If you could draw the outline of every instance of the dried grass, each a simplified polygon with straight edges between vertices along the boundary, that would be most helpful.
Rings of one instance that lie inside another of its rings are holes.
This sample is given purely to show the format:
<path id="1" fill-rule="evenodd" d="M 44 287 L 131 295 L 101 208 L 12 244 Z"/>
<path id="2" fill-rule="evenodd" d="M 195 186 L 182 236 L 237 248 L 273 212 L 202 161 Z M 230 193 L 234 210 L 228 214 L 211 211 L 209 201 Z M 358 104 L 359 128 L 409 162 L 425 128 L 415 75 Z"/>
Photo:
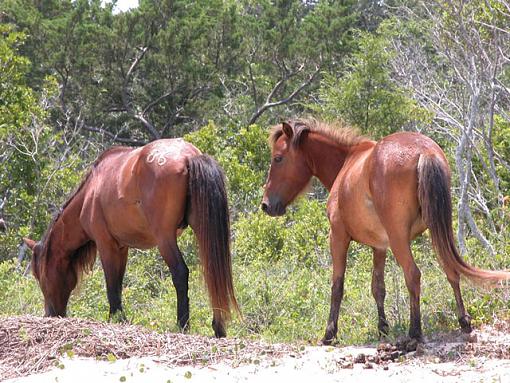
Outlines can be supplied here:
<path id="1" fill-rule="evenodd" d="M 242 340 L 233 338 L 220 339 L 172 333 L 159 334 L 138 326 L 126 324 L 113 324 L 75 318 L 40 318 L 42 317 L 27 316 L 0 318 L 0 380 L 27 375 L 43 371 L 58 364 L 58 359 L 64 355 L 111 360 L 138 357 L 155 356 L 160 362 L 170 365 L 205 364 L 224 362 L 234 365 L 267 357 L 278 357 L 295 351 L 292 346 L 279 344 L 272 345 L 268 343 Z"/>

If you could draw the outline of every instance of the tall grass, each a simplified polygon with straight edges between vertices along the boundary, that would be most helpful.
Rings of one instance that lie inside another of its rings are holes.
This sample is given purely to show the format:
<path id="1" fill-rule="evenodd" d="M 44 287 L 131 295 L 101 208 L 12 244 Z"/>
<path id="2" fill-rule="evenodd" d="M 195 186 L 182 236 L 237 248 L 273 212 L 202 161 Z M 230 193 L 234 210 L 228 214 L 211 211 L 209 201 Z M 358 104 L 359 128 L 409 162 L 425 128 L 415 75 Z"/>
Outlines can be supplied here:
<path id="1" fill-rule="evenodd" d="M 250 215 L 236 223 L 234 249 L 234 283 L 244 319 L 234 318 L 228 330 L 229 336 L 263 339 L 274 342 L 281 341 L 318 343 L 323 334 L 329 310 L 330 280 L 329 250 L 323 236 L 327 237 L 327 223 L 318 220 L 313 227 L 292 221 L 306 210 L 307 215 L 314 206 L 307 205 L 292 212 L 287 220 L 266 221 L 271 230 L 267 233 L 264 216 Z M 123 292 L 124 306 L 129 321 L 159 331 L 179 331 L 176 322 L 176 298 L 170 275 L 163 261 L 156 251 L 130 251 Z M 350 248 L 345 285 L 345 293 L 340 312 L 338 340 L 340 344 L 360 344 L 376 340 L 377 311 L 370 290 L 372 259 L 371 251 L 363 246 L 354 244 Z M 414 255 L 422 272 L 422 315 L 425 334 L 457 328 L 454 295 L 431 250 L 428 238 L 422 238 L 413 244 Z M 0 264 L 0 315 L 43 314 L 42 295 L 33 276 L 23 276 L 14 261 L 5 261 Z M 69 315 L 99 320 L 108 320 L 108 307 L 103 272 L 98 264 L 91 275 L 85 278 L 79 289 L 73 295 L 68 308 Z M 389 251 L 385 275 L 387 292 L 386 309 L 393 337 L 404 335 L 407 331 L 409 314 L 408 295 L 402 272 Z M 463 291 L 468 310 L 477 323 L 489 321 L 495 316 L 509 317 L 509 290 L 479 290 L 463 282 Z M 190 280 L 191 334 L 213 335 L 211 324 L 212 314 L 195 255 L 192 250 L 187 258 L 191 271 Z M 506 257 L 490 258 L 479 249 L 474 248 L 467 261 L 482 267 L 501 268 Z M 181 247 L 188 252 L 193 249 L 191 233 L 181 239 Z M 285 241 L 289 236 L 303 240 L 302 244 Z M 269 244 L 263 238 L 270 235 L 272 239 Z M 308 230 L 310 241 L 302 234 Z M 311 253 L 307 257 L 302 248 Z"/>

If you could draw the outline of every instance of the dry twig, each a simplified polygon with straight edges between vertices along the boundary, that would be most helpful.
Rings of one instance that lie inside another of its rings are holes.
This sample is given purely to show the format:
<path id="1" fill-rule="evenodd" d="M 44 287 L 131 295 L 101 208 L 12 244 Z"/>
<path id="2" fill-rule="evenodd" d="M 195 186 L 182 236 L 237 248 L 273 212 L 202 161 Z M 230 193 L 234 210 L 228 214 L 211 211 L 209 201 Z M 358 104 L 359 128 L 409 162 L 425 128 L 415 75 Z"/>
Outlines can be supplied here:
<path id="1" fill-rule="evenodd" d="M 277 344 L 272 345 L 264 342 L 247 341 L 233 338 L 220 339 L 172 333 L 159 334 L 135 325 L 123 324 L 113 324 L 75 318 L 42 318 L 27 315 L 0 319 L 0 380 L 41 372 L 57 364 L 59 358 L 65 355 L 103 359 L 122 359 L 132 357 L 158 357 L 158 361 L 169 365 L 206 364 L 221 362 L 236 364 L 247 362 L 267 356 L 277 357 L 293 351 L 293 346 Z"/>

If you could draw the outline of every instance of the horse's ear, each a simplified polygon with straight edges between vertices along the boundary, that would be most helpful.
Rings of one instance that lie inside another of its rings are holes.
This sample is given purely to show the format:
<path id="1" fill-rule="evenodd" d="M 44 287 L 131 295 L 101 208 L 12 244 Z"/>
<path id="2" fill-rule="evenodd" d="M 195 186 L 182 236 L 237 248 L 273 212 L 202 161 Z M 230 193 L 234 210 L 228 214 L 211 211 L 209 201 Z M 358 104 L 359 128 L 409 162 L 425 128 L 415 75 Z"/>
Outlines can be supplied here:
<path id="1" fill-rule="evenodd" d="M 292 128 L 290 124 L 286 122 L 282 122 L 282 130 L 285 135 L 289 138 L 293 138 L 292 137 L 294 133 Z"/>
<path id="2" fill-rule="evenodd" d="M 28 238 L 23 238 L 24 243 L 32 250 L 33 250 L 36 244 L 36 241 L 33 240 Z"/>

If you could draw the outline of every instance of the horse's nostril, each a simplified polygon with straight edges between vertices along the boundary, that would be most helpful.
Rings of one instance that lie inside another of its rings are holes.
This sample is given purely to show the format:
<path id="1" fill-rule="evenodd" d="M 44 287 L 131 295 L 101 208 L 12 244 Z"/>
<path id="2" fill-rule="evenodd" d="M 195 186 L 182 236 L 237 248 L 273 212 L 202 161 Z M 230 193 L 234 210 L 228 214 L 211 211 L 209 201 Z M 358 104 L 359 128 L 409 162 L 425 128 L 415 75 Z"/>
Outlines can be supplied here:
<path id="1" fill-rule="evenodd" d="M 261 205 L 261 207 L 262 211 L 266 212 L 268 211 L 268 207 L 267 203 L 263 202 Z"/>

